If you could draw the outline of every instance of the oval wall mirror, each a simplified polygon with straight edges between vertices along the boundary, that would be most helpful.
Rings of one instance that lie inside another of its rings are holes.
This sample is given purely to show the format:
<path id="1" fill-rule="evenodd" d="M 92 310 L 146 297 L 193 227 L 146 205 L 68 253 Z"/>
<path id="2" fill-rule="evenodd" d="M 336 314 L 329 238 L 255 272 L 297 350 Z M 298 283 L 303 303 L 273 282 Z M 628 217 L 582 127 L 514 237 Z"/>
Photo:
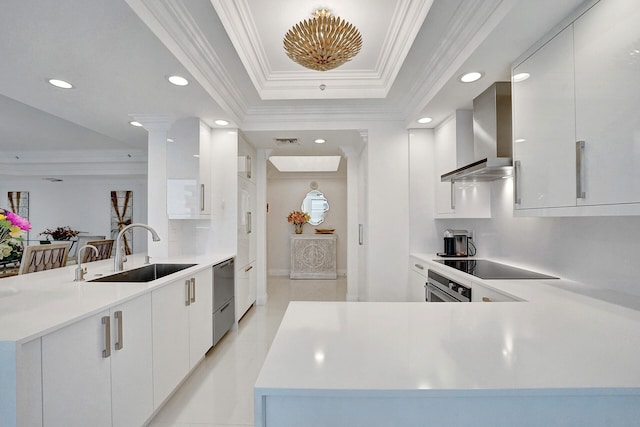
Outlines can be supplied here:
<path id="1" fill-rule="evenodd" d="M 309 224 L 314 225 L 320 225 L 324 220 L 324 215 L 329 209 L 329 205 L 327 200 L 322 192 L 315 190 L 310 190 L 307 194 L 302 203 L 301 208 L 302 212 L 307 212 L 310 216 Z"/>

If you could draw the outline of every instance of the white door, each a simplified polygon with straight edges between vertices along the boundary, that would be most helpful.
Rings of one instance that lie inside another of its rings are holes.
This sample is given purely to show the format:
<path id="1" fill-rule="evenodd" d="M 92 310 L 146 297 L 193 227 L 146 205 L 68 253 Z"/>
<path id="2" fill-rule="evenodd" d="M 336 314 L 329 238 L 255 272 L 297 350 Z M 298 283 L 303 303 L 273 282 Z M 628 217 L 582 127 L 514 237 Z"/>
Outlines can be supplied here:
<path id="1" fill-rule="evenodd" d="M 608 0 L 599 2 L 575 22 L 576 106 L 576 138 L 585 141 L 583 157 L 583 188 L 586 197 L 579 199 L 579 204 L 586 205 L 640 203 L 640 3 L 636 0 Z"/>
<path id="2" fill-rule="evenodd" d="M 189 309 L 189 367 L 193 367 L 213 345 L 213 274 L 212 269 L 206 269 L 196 274 L 192 277 L 193 281 Z"/>
<path id="3" fill-rule="evenodd" d="M 522 63 L 514 68 L 513 74 L 527 73 L 531 76 L 523 81 L 513 83 L 512 97 L 513 113 L 515 183 L 514 197 L 516 209 L 576 206 L 576 169 L 573 46 L 573 29 L 569 26 Z"/>
<path id="4" fill-rule="evenodd" d="M 187 278 L 177 280 L 173 283 L 156 290 L 152 291 L 152 312 L 153 372 L 154 410 L 158 407 L 185 376 L 189 369 L 189 343 L 188 320 L 188 290 L 190 282 Z"/>
<path id="5" fill-rule="evenodd" d="M 151 293 L 147 293 L 137 298 L 111 309 L 112 350 L 111 355 L 112 407 L 113 427 L 121 426 L 123 427 L 143 424 L 153 412 L 153 382 L 151 361 L 152 359 Z"/>
<path id="6" fill-rule="evenodd" d="M 89 426 L 111 426 L 111 389 L 109 345 L 108 322 L 111 327 L 109 312 L 104 312 L 72 324 L 42 337 L 42 365 L 43 419 L 46 426 L 84 427 Z"/>

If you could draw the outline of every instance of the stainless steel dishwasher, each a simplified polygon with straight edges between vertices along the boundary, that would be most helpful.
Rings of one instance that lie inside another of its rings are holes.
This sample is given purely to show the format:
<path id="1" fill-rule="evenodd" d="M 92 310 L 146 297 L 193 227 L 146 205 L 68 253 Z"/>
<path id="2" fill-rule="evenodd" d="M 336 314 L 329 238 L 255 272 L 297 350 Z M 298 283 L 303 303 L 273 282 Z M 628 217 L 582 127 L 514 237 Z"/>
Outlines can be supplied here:
<path id="1" fill-rule="evenodd" d="M 233 258 L 217 264 L 213 266 L 213 345 L 215 346 L 217 343 L 233 325 L 235 320 L 234 285 L 235 285 L 234 274 L 235 266 Z"/>

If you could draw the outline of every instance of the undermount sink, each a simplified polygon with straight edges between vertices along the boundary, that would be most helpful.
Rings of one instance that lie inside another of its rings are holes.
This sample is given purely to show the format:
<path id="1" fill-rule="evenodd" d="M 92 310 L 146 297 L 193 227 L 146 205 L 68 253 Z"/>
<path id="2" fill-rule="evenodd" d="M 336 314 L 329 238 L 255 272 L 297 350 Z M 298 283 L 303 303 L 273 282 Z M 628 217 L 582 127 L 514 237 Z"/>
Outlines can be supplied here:
<path id="1" fill-rule="evenodd" d="M 196 265 L 197 264 L 179 264 L 162 263 L 158 264 L 152 264 L 134 269 L 121 272 L 111 275 L 90 280 L 88 282 L 150 282 L 172 274 Z"/>

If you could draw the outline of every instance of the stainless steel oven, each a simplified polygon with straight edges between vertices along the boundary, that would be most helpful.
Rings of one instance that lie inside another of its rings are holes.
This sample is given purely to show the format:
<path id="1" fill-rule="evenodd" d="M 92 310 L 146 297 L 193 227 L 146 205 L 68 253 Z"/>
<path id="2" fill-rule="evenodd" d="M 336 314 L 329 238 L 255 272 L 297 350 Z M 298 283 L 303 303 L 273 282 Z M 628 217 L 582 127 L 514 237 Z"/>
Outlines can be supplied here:
<path id="1" fill-rule="evenodd" d="M 432 270 L 428 270 L 428 281 L 425 286 L 426 292 L 426 302 L 471 302 L 471 288 L 456 282 Z"/>

